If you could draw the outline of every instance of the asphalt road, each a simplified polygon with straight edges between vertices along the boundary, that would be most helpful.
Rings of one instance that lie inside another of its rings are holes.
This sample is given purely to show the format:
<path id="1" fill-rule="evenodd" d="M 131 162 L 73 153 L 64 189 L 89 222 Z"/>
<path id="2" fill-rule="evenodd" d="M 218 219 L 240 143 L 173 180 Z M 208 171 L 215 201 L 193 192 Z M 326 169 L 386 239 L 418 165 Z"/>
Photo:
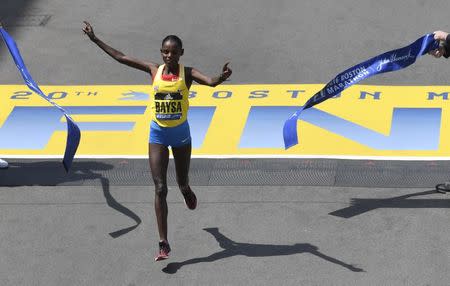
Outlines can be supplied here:
<path id="1" fill-rule="evenodd" d="M 275 1 L 259 0 L 239 1 L 197 0 L 187 1 L 99 0 L 94 2 L 87 0 L 3 0 L 6 4 L 0 16 L 8 27 L 18 43 L 29 69 L 37 82 L 43 85 L 124 84 L 145 84 L 149 82 L 148 75 L 118 64 L 93 45 L 81 31 L 83 19 L 90 21 L 99 37 L 112 46 L 128 54 L 139 58 L 161 62 L 159 51 L 162 39 L 169 34 L 179 35 L 184 42 L 185 54 L 181 59 L 185 65 L 193 66 L 207 74 L 217 75 L 226 61 L 230 61 L 234 72 L 229 83 L 326 83 L 335 75 L 353 65 L 386 51 L 406 46 L 424 34 L 438 30 L 450 30 L 447 20 L 450 3 L 444 0 L 428 1 L 421 0 L 403 1 L 380 0 L 306 1 L 285 0 Z M 444 60 L 439 61 L 426 57 L 402 72 L 380 75 L 364 82 L 369 84 L 416 85 L 447 85 L 449 66 Z M 0 44 L 0 84 L 22 83 L 3 44 Z"/>

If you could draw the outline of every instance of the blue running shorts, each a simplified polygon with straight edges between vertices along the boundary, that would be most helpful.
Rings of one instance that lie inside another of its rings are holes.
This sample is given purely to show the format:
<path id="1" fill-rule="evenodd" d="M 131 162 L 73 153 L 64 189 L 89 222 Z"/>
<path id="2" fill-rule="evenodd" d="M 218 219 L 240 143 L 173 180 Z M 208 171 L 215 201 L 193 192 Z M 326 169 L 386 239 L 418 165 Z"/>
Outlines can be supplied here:
<path id="1" fill-rule="evenodd" d="M 163 127 L 159 126 L 155 121 L 151 121 L 150 130 L 149 143 L 154 144 L 160 144 L 166 146 L 176 147 L 180 147 L 191 143 L 190 128 L 187 120 L 180 125 L 173 127 Z"/>

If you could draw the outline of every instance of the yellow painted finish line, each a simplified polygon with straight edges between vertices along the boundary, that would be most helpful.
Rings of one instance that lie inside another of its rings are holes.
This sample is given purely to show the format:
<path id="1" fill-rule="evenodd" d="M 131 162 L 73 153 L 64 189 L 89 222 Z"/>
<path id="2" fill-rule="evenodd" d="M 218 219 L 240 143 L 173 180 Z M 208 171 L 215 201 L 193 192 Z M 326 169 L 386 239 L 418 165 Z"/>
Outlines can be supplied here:
<path id="1" fill-rule="evenodd" d="M 448 96 L 450 86 L 377 86 L 355 85 L 344 91 L 341 96 L 324 102 L 304 112 L 298 125 L 299 145 L 285 151 L 283 146 L 282 129 L 285 120 L 300 106 L 322 88 L 323 84 L 269 85 L 224 85 L 214 88 L 194 85 L 191 89 L 189 119 L 193 141 L 193 156 L 207 156 L 316 157 L 398 157 L 402 158 L 417 157 L 450 158 L 450 127 Z M 152 86 L 128 85 L 111 86 L 45 86 L 41 89 L 58 104 L 68 109 L 82 131 L 82 139 L 77 153 L 78 157 L 100 156 L 109 157 L 147 157 L 150 113 L 149 96 Z M 62 156 L 67 135 L 63 116 L 59 111 L 21 85 L 2 85 L 0 89 L 0 155 L 8 157 Z"/>

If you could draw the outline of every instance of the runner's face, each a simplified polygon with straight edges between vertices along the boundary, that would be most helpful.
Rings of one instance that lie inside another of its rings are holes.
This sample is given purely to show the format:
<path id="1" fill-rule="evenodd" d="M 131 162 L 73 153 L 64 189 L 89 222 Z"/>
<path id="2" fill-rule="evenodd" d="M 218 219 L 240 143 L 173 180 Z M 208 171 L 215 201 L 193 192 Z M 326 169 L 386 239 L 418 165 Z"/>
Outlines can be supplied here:
<path id="1" fill-rule="evenodd" d="M 172 41 L 168 41 L 164 42 L 162 47 L 161 48 L 161 53 L 164 63 L 169 66 L 176 66 L 178 63 L 179 59 L 182 55 L 183 53 L 183 49 L 182 49 L 178 46 L 176 42 Z"/>

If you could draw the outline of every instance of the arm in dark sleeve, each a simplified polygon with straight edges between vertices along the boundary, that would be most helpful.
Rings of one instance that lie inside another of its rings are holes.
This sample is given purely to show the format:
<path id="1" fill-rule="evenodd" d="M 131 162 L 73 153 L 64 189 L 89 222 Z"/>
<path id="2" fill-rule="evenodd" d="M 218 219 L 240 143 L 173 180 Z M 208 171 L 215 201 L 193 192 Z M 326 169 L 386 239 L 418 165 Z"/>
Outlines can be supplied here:
<path id="1" fill-rule="evenodd" d="M 444 55 L 443 55 L 445 58 L 449 58 L 450 56 L 450 34 L 448 34 L 446 38 L 446 40 L 444 44 Z"/>

